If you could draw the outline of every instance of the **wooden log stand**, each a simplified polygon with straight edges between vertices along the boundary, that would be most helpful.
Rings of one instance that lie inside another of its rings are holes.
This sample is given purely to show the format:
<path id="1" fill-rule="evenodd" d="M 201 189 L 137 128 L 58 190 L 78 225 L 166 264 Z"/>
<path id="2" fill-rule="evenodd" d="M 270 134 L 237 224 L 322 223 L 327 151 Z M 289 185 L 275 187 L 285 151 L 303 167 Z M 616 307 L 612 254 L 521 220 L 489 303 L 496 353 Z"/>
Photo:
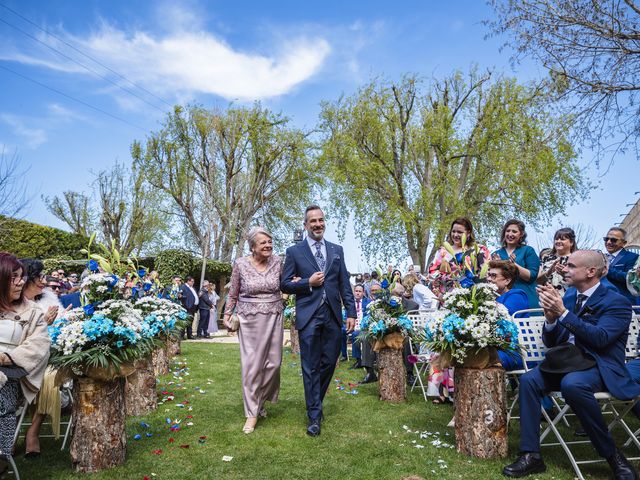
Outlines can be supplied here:
<path id="1" fill-rule="evenodd" d="M 154 371 L 156 376 L 165 375 L 169 373 L 169 355 L 167 349 L 167 341 L 165 341 L 163 346 L 153 351 L 152 356 L 152 362 L 154 367 Z"/>
<path id="2" fill-rule="evenodd" d="M 402 356 L 402 349 L 388 348 L 381 348 L 378 352 L 379 388 L 379 396 L 380 400 L 396 403 L 406 402 L 406 373 Z"/>
<path id="3" fill-rule="evenodd" d="M 78 472 L 87 473 L 92 473 L 124 464 L 126 452 L 124 389 L 124 378 L 119 378 L 109 381 L 100 381 L 85 376 L 74 379 L 73 387 L 74 407 L 73 416 L 74 432 L 70 447 L 70 453 L 74 469 Z"/>
<path id="4" fill-rule="evenodd" d="M 291 353 L 296 355 L 300 355 L 300 351 L 299 336 L 298 331 L 295 327 L 295 323 L 292 323 L 291 327 L 290 328 L 290 335 Z"/>
<path id="5" fill-rule="evenodd" d="M 167 340 L 167 353 L 169 361 L 174 357 L 181 354 L 180 338 L 172 337 L 174 336 L 169 336 Z"/>
<path id="6" fill-rule="evenodd" d="M 505 383 L 505 373 L 502 368 L 496 367 L 480 369 L 456 367 L 455 374 L 455 425 L 456 447 L 458 452 L 471 456 L 481 458 L 506 458 L 508 451 L 507 415 Z"/>
<path id="7" fill-rule="evenodd" d="M 134 364 L 136 368 L 135 372 L 128 376 L 125 381 L 125 406 L 126 414 L 132 416 L 137 416 L 144 415 L 157 409 L 156 376 L 153 362 L 151 356 L 145 358 L 137 360 Z"/>

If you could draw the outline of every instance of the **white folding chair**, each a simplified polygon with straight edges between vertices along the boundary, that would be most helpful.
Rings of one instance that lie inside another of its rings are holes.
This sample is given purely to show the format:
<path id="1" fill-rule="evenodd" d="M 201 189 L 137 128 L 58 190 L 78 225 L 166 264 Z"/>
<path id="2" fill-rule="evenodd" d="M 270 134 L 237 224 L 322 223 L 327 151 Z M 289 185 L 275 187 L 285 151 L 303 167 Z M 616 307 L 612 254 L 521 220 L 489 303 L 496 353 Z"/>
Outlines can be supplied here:
<path id="1" fill-rule="evenodd" d="M 553 420 L 543 408 L 542 414 L 548 422 L 546 428 L 540 436 L 540 447 L 555 446 L 561 446 L 569 459 L 578 479 L 585 480 L 580 469 L 580 465 L 603 462 L 607 460 L 601 458 L 586 460 L 577 460 L 570 448 L 571 445 L 586 444 L 591 444 L 591 440 L 565 440 L 556 425 L 569 414 L 570 406 L 565 403 Z M 624 446 L 628 446 L 633 442 L 640 451 L 640 442 L 623 418 L 629 413 L 639 397 L 626 401 L 617 399 L 607 392 L 595 392 L 594 396 L 603 406 L 603 413 L 613 417 L 608 426 L 609 432 L 619 424 L 629 437 Z M 634 314 L 630 327 L 630 333 L 626 347 L 627 355 L 631 352 L 635 352 L 635 340 L 640 329 L 640 319 Z M 561 392 L 552 392 L 552 396 L 555 400 L 563 402 Z M 557 441 L 544 443 L 544 439 L 550 434 L 552 432 Z M 630 460 L 640 460 L 640 456 L 626 458 Z M 631 341 L 631 332 L 635 332 L 635 339 Z"/>
<path id="2" fill-rule="evenodd" d="M 72 407 L 72 412 L 69 417 L 68 421 L 61 421 L 60 425 L 65 427 L 65 432 L 60 450 L 63 451 L 66 446 L 71 434 L 73 417 L 73 409 Z M 73 400 L 72 389 L 70 386 L 63 386 L 59 389 L 62 391 L 65 391 L 69 396 L 71 402 L 70 406 L 73 407 Z M 39 437 L 42 438 L 59 438 L 52 434 L 40 434 Z M 16 440 L 21 437 L 27 434 L 21 434 L 21 429 L 18 429 L 16 436 Z M 21 422 L 21 426 L 27 427 L 31 426 L 31 422 Z M 50 423 L 51 422 L 46 422 L 42 425 Z"/>
<path id="3" fill-rule="evenodd" d="M 413 365 L 414 380 L 411 386 L 411 392 L 418 384 L 422 392 L 425 401 L 427 401 L 427 390 L 424 384 L 423 377 L 428 371 L 431 353 L 420 345 L 416 350 L 410 336 L 409 341 L 412 354 L 416 356 L 416 361 Z M 411 320 L 413 327 L 413 331 L 416 333 L 423 331 L 429 321 L 434 310 L 412 310 L 405 315 Z"/>
<path id="4" fill-rule="evenodd" d="M 14 433 L 12 445 L 15 445 L 28 407 L 28 402 L 23 399 L 22 403 L 16 411 L 16 416 L 18 419 Z M 0 452 L 0 453 L 6 457 L 11 469 L 6 473 L 13 473 L 16 479 L 16 480 L 20 480 L 20 475 L 14 460 L 13 455 L 13 450 L 8 452 Z"/>

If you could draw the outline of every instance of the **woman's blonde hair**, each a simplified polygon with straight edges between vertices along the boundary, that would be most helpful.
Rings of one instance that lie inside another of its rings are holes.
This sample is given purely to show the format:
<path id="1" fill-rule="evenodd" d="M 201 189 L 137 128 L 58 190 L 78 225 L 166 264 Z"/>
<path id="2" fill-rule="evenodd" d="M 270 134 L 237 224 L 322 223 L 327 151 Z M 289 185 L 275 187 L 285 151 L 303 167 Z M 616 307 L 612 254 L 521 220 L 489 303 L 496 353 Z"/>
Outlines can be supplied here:
<path id="1" fill-rule="evenodd" d="M 251 228 L 247 233 L 247 240 L 249 244 L 249 248 L 253 253 L 253 248 L 256 246 L 257 236 L 261 234 L 273 239 L 272 234 L 263 227 L 259 226 Z"/>

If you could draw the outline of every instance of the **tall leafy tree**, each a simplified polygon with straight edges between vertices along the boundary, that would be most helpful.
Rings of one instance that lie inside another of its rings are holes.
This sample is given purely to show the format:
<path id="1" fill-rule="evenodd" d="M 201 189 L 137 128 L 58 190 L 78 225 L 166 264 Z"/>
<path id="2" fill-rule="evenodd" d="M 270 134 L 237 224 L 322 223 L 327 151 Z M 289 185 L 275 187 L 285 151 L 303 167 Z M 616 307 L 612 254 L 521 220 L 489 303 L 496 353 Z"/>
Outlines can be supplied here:
<path id="1" fill-rule="evenodd" d="M 472 70 L 467 76 L 457 73 L 441 80 L 435 80 L 428 86 L 413 76 L 407 76 L 397 82 L 375 80 L 354 94 L 322 106 L 321 123 L 324 139 L 322 154 L 323 170 L 331 180 L 332 199 L 342 218 L 342 227 L 351 212 L 365 254 L 370 258 L 397 258 L 409 254 L 415 264 L 425 267 L 446 235 L 451 220 L 460 214 L 470 217 L 480 232 L 493 236 L 507 217 L 514 215 L 534 224 L 549 220 L 571 203 L 586 196 L 586 186 L 575 160 L 575 153 L 566 137 L 566 121 L 561 118 L 555 118 L 545 110 L 547 97 L 541 89 L 520 85 L 513 79 L 504 78 L 492 79 L 490 74 Z"/>
<path id="2" fill-rule="evenodd" d="M 125 255 L 132 253 L 138 254 L 153 249 L 168 227 L 167 218 L 158 207 L 161 203 L 159 193 L 147 183 L 139 170 L 134 166 L 130 168 L 117 161 L 113 167 L 99 172 L 92 186 L 96 203 L 92 202 L 92 197 L 81 192 L 65 191 L 62 196 L 43 198 L 48 209 L 52 214 L 69 226 L 72 231 L 88 238 L 94 231 L 99 232 L 98 239 L 108 245 L 114 245 L 116 249 Z"/>
<path id="3" fill-rule="evenodd" d="M 179 218 L 184 228 L 185 236 L 205 256 L 225 261 L 232 260 L 243 252 L 245 241 L 244 236 L 249 226 L 256 223 L 265 224 L 282 240 L 290 236 L 294 215 L 299 216 L 313 189 L 316 170 L 311 162 L 312 146 L 307 133 L 291 127 L 287 118 L 255 104 L 252 108 L 233 107 L 223 110 L 210 110 L 197 106 L 187 108 L 177 107 L 167 118 L 163 128 L 150 136 L 144 146 L 137 141 L 132 148 L 136 163 L 150 184 L 166 195 L 171 213 Z"/>
<path id="4" fill-rule="evenodd" d="M 529 57 L 541 63 L 549 71 L 561 103 L 576 119 L 579 133 L 594 147 L 601 149 L 609 143 L 623 149 L 631 145 L 637 148 L 640 129 L 640 3 L 629 0 L 489 0 L 496 13 L 496 18 L 486 22 L 495 34 L 506 34 L 509 38 L 505 45 L 515 49 L 514 60 Z M 616 141 L 602 141 L 616 135 Z"/>

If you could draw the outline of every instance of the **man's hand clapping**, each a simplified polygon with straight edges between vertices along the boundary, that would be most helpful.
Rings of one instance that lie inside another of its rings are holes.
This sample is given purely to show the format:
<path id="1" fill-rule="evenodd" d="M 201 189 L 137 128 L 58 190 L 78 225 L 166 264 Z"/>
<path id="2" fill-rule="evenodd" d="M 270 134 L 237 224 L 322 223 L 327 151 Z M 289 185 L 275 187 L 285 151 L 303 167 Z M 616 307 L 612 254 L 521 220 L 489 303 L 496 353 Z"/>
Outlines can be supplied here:
<path id="1" fill-rule="evenodd" d="M 555 288 L 548 284 L 536 287 L 541 307 L 543 308 L 545 317 L 548 323 L 554 323 L 566 310 L 560 294 Z"/>

